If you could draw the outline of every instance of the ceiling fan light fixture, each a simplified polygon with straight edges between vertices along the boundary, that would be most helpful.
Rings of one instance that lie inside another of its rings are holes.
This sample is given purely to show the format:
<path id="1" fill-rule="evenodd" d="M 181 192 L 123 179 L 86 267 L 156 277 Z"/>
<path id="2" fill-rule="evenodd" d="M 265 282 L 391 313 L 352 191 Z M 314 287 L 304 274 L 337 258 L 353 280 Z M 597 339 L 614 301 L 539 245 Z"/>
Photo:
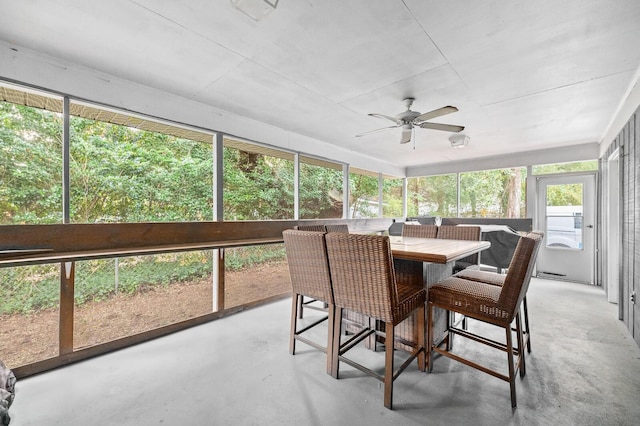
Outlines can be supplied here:
<path id="1" fill-rule="evenodd" d="M 256 21 L 259 21 L 272 11 L 276 9 L 279 0 L 231 0 L 232 5 L 239 10 Z"/>
<path id="2" fill-rule="evenodd" d="M 469 136 L 465 135 L 452 135 L 449 139 L 452 148 L 463 148 L 468 145 L 470 139 Z"/>

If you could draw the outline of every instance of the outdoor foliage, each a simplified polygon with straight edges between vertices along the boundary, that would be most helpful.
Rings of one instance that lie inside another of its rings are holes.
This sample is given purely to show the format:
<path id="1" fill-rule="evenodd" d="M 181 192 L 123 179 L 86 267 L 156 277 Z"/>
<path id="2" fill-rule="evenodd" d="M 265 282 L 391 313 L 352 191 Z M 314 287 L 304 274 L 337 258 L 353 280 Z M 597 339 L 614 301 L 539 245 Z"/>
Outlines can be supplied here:
<path id="1" fill-rule="evenodd" d="M 4 102 L 0 102 L 0 186 L 0 224 L 13 224 L 30 223 L 35 224 L 60 223 L 62 219 L 62 122 L 60 114 Z"/>
<path id="2" fill-rule="evenodd" d="M 355 173 L 349 173 L 349 208 L 351 213 L 351 217 L 356 218 L 366 218 L 377 217 L 378 213 L 378 179 L 371 176 Z"/>
<path id="3" fill-rule="evenodd" d="M 330 218 L 341 218 L 343 211 L 343 171 L 324 167 L 301 163 L 300 170 L 300 201 L 299 214 L 301 219 Z"/>
<path id="4" fill-rule="evenodd" d="M 214 157 L 212 144 L 180 138 L 165 134 L 75 116 L 70 118 L 70 219 L 72 223 L 194 221 L 213 221 Z M 63 222 L 63 146 L 61 113 L 0 101 L 0 224 L 48 224 Z M 460 193 L 458 199 L 456 174 L 408 179 L 408 215 L 456 216 L 459 208 L 461 216 L 484 217 L 520 217 L 524 211 L 524 169 L 513 168 L 460 174 Z M 257 220 L 290 219 L 294 217 L 294 163 L 290 160 L 225 146 L 223 150 L 223 204 L 225 220 Z M 178 281 L 200 279 L 212 275 L 211 255 L 201 253 L 77 262 L 76 267 L 76 303 L 103 299 L 117 292 L 132 293 Z M 0 313 L 29 312 L 59 304 L 60 264 L 0 269 Z M 343 170 L 300 162 L 300 218 L 341 218 L 343 209 Z M 378 177 L 354 169 L 349 178 L 349 211 L 353 218 L 378 217 Z M 259 246 L 229 250 L 226 257 L 226 269 L 239 269 L 263 262 L 284 260 L 282 246 Z M 385 179 L 383 183 L 383 217 L 402 216 L 402 179 Z M 570 191 L 555 196 L 560 206 L 578 202 Z M 593 169 L 593 164 L 568 164 L 559 171 Z M 558 165 L 540 168 L 540 172 L 558 172 Z"/>
<path id="5" fill-rule="evenodd" d="M 403 213 L 403 179 L 393 179 L 385 178 L 383 181 L 383 217 L 388 218 L 395 218 L 402 217 Z"/>
<path id="6" fill-rule="evenodd" d="M 459 215 L 463 217 L 497 217 L 514 218 L 523 217 L 525 209 L 525 182 L 526 170 L 522 168 L 510 168 L 506 169 L 488 170 L 474 172 L 460 173 L 460 193 L 458 198 L 457 174 L 440 175 L 408 179 L 408 216 L 430 216 L 455 217 Z"/>

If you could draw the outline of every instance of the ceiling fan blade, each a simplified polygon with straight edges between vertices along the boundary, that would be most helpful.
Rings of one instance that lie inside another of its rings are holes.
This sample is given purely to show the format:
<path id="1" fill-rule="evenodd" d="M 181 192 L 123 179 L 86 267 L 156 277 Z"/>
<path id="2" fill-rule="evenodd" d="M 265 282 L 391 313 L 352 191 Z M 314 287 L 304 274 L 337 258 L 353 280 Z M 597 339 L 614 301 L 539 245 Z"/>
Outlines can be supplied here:
<path id="1" fill-rule="evenodd" d="M 394 117 L 382 114 L 372 113 L 369 114 L 369 116 L 387 119 L 392 121 L 396 123 L 397 125 L 401 125 L 403 124 L 402 120 L 398 119 Z"/>
<path id="2" fill-rule="evenodd" d="M 437 123 L 435 123 L 425 122 L 418 125 L 422 128 L 452 132 L 457 132 L 455 133 L 462 131 L 466 127 L 462 126 Z"/>
<path id="3" fill-rule="evenodd" d="M 406 126 L 403 126 L 402 135 L 401 139 L 400 144 L 405 144 L 410 142 L 412 138 L 414 129 L 414 127 L 410 125 Z"/>
<path id="4" fill-rule="evenodd" d="M 390 126 L 388 127 L 382 128 L 362 133 L 356 135 L 356 137 L 362 137 L 371 134 L 379 132 L 386 130 L 396 128 L 400 126 Z"/>
<path id="5" fill-rule="evenodd" d="M 413 121 L 416 123 L 422 122 L 430 119 L 445 115 L 459 111 L 455 106 L 446 106 L 441 108 L 428 112 L 422 114 L 416 117 Z"/>

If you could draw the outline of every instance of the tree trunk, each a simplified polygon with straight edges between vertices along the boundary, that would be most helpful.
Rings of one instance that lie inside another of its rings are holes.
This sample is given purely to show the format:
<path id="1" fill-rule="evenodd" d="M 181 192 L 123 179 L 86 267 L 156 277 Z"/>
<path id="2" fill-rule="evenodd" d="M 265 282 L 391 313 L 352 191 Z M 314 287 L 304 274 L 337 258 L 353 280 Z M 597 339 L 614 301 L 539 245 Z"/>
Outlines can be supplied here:
<path id="1" fill-rule="evenodd" d="M 508 195 L 507 214 L 507 218 L 520 218 L 521 191 L 521 174 L 519 170 L 514 168 L 513 170 L 512 168 L 507 186 Z"/>

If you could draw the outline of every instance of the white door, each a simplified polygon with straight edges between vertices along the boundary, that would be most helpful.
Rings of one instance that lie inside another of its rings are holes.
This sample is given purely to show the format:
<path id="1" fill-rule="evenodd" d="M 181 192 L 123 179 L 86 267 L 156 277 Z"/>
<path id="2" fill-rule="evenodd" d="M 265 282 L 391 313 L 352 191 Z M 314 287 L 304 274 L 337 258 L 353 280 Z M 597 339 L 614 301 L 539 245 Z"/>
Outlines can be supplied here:
<path id="1" fill-rule="evenodd" d="M 537 277 L 588 283 L 594 284 L 595 266 L 595 174 L 586 174 L 582 175 L 537 177 L 537 228 L 545 232 L 544 240 L 539 252 L 537 262 Z"/>

